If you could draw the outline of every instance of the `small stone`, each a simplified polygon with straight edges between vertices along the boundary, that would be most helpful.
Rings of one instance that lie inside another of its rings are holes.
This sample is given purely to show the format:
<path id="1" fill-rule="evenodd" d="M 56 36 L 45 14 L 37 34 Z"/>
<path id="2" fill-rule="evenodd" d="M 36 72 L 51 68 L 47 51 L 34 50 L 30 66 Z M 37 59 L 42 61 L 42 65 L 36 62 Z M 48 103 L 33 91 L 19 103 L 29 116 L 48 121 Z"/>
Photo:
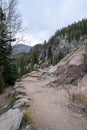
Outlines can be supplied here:
<path id="1" fill-rule="evenodd" d="M 16 101 L 14 107 L 13 105 L 12 109 L 20 108 L 19 109 L 26 107 L 29 107 L 30 106 L 29 103 L 28 99 L 24 98 L 25 99 L 20 99 Z"/>
<path id="2" fill-rule="evenodd" d="M 17 82 L 21 82 L 21 78 L 19 78 L 15 81 Z"/>
<path id="3" fill-rule="evenodd" d="M 67 84 L 71 84 L 74 80 L 74 78 L 72 77 L 67 77 L 65 83 Z"/>
<path id="4" fill-rule="evenodd" d="M 19 99 L 21 99 L 25 96 L 21 95 L 18 95 L 14 98 Z"/>
<path id="5" fill-rule="evenodd" d="M 33 127 L 30 125 L 28 125 L 28 127 L 27 125 L 25 129 L 21 129 L 24 130 L 33 130 Z"/>
<path id="6" fill-rule="evenodd" d="M 22 86 L 22 82 L 16 82 L 14 86 L 14 89 L 18 88 Z"/>
<path id="7" fill-rule="evenodd" d="M 21 95 L 25 96 L 26 94 L 25 90 L 22 88 L 17 88 L 16 90 L 15 88 L 16 94 L 17 95 Z"/>

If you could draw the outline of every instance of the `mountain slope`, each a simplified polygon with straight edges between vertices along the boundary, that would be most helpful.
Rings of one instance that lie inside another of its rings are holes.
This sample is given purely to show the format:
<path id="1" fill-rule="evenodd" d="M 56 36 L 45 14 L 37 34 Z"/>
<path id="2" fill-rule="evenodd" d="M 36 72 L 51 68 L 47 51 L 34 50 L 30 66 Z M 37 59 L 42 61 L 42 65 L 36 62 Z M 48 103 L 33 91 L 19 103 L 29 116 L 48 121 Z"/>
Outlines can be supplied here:
<path id="1" fill-rule="evenodd" d="M 43 67 L 45 66 L 49 66 L 50 64 L 54 65 L 56 64 L 64 57 L 69 53 L 75 48 L 76 48 L 84 43 L 84 42 L 87 38 L 87 19 L 83 19 L 83 20 L 76 23 L 74 23 L 66 27 L 59 30 L 57 30 L 57 31 L 48 41 L 47 43 L 45 40 L 44 44 L 40 45 L 42 44 L 35 45 L 34 48 L 33 46 L 29 54 L 30 63 L 32 63 L 32 65 L 38 64 L 39 65 Z M 44 66 L 43 64 L 44 62 Z"/>

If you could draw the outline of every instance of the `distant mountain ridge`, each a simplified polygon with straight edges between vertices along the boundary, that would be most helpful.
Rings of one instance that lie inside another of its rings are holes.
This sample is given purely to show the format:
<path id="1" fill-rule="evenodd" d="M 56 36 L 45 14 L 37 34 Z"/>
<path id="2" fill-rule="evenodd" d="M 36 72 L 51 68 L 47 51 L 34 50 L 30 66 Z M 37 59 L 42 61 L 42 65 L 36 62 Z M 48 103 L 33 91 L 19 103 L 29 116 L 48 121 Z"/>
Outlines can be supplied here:
<path id="1" fill-rule="evenodd" d="M 29 50 L 33 47 L 23 44 L 16 44 L 18 45 L 14 45 L 12 50 L 12 54 L 15 55 L 23 53 L 27 53 L 31 51 Z"/>

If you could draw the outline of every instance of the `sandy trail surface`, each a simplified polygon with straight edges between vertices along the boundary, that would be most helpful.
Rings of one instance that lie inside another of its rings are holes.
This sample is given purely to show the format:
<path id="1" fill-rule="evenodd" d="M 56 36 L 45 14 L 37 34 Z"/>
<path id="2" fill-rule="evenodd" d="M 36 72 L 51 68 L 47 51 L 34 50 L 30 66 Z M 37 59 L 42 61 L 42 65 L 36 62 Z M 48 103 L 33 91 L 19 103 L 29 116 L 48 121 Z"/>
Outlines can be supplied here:
<path id="1" fill-rule="evenodd" d="M 23 79 L 23 84 L 26 90 L 27 95 L 28 95 L 31 100 L 30 106 L 28 110 L 31 114 L 33 119 L 33 126 L 34 130 L 87 130 L 87 117 L 82 115 L 83 114 L 79 114 L 75 112 L 74 112 L 68 108 L 68 96 L 65 90 L 61 89 L 62 90 L 58 90 L 57 88 L 48 87 L 47 84 L 49 82 L 51 82 L 48 79 L 40 80 L 37 78 L 44 72 L 33 72 L 31 75 Z"/>

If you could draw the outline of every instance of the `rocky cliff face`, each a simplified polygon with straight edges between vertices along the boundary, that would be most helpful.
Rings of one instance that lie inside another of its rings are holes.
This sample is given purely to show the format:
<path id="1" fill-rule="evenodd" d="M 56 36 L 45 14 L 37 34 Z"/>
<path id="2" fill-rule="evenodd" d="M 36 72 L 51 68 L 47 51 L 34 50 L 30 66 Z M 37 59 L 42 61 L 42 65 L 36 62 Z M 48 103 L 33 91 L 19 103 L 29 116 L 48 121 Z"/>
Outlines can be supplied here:
<path id="1" fill-rule="evenodd" d="M 40 60 L 47 58 L 49 58 L 52 54 L 53 58 L 53 59 L 57 59 L 60 52 L 64 55 L 64 56 L 70 52 L 76 47 L 82 43 L 82 41 L 80 40 L 78 41 L 74 40 L 69 43 L 67 39 L 67 37 L 60 37 L 60 36 L 56 38 L 56 43 L 55 44 L 53 43 L 52 45 L 48 45 L 46 48 L 42 49 L 40 54 L 39 59 Z M 85 38 L 83 41 L 84 43 Z"/>
<path id="2" fill-rule="evenodd" d="M 79 39 L 79 41 L 78 41 L 74 39 L 73 41 L 69 42 L 68 43 L 67 36 L 64 37 L 60 36 L 54 39 L 56 39 L 56 42 L 52 44 L 50 44 L 42 45 L 42 47 L 37 49 L 39 50 L 37 55 L 37 53 L 36 53 L 34 58 L 33 59 L 33 60 L 36 59 L 37 59 L 37 62 L 34 62 L 35 67 L 36 65 L 36 64 L 43 68 L 44 67 L 46 67 L 52 64 L 53 65 L 55 65 L 63 58 L 68 54 L 73 51 L 73 50 L 77 48 L 77 49 L 81 46 L 82 46 L 87 37 L 83 37 L 83 39 Z M 33 53 L 31 54 L 34 56 L 36 45 L 34 48 L 34 51 L 32 50 Z M 30 60 L 32 61 L 32 59 Z M 31 59 L 31 56 L 30 57 Z"/>

